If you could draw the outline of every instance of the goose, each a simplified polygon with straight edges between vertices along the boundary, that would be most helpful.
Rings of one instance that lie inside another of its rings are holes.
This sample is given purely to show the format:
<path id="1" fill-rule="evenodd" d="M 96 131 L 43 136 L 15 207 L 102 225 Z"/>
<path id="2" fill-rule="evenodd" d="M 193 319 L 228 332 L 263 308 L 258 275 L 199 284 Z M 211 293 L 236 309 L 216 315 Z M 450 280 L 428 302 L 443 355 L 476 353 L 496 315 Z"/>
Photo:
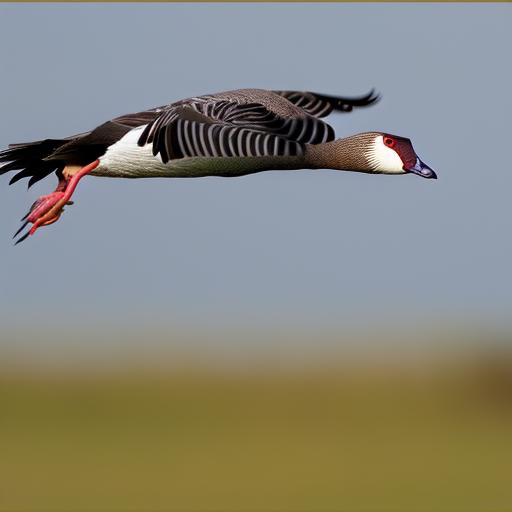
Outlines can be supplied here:
<path id="1" fill-rule="evenodd" d="M 19 237 L 16 244 L 34 234 L 39 227 L 51 225 L 59 219 L 66 205 L 73 204 L 71 198 L 79 181 L 86 175 L 104 177 L 129 178 L 170 177 L 174 178 L 211 176 L 234 177 L 270 170 L 329 169 L 363 173 L 395 175 L 412 174 L 431 179 L 437 178 L 436 173 L 417 156 L 410 139 L 382 132 L 367 132 L 336 139 L 334 129 L 322 119 L 333 112 L 349 112 L 356 108 L 374 105 L 381 97 L 373 91 L 357 97 L 341 97 L 309 92 L 282 90 L 240 89 L 190 98 L 163 106 L 114 118 L 87 132 L 61 139 L 47 139 L 33 142 L 12 144 L 0 153 L 0 174 L 16 171 L 9 184 L 29 177 L 28 187 L 54 172 L 59 180 L 55 191 L 36 200 L 22 220 L 22 225 L 13 238 Z M 25 233 L 19 234 L 30 224 Z"/>

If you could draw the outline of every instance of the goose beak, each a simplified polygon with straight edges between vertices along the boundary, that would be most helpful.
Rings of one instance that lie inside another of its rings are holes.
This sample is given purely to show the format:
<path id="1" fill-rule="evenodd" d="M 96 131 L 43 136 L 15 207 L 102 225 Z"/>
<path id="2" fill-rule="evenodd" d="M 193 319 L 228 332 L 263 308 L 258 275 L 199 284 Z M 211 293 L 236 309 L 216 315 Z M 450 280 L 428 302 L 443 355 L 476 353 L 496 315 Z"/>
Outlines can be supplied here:
<path id="1" fill-rule="evenodd" d="M 429 179 L 437 179 L 436 173 L 428 166 L 424 163 L 417 157 L 416 161 L 414 166 L 403 169 L 407 172 L 413 173 L 419 176 Z"/>

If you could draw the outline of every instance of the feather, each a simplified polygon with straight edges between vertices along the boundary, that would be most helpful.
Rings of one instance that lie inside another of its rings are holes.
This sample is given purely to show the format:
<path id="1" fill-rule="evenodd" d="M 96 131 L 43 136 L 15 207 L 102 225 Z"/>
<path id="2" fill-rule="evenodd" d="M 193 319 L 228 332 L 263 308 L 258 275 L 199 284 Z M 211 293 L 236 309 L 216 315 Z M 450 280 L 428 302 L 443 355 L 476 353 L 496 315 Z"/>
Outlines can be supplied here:
<path id="1" fill-rule="evenodd" d="M 380 95 L 373 89 L 366 94 L 356 97 L 342 97 L 326 95 L 312 92 L 288 91 L 273 91 L 287 99 L 287 100 L 303 109 L 307 113 L 316 117 L 321 118 L 325 117 L 334 111 L 349 112 L 355 107 L 363 107 L 372 105 L 380 100 Z"/>

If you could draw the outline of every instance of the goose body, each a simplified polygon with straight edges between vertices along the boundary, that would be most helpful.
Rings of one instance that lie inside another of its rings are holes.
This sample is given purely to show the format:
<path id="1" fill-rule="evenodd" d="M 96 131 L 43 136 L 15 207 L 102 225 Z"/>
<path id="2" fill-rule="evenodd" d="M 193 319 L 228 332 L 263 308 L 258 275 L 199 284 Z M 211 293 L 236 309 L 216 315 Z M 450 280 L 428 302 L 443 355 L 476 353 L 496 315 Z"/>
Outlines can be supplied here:
<path id="1" fill-rule="evenodd" d="M 238 176 L 269 170 L 317 169 L 324 168 L 378 174 L 400 174 L 413 173 L 428 178 L 436 178 L 435 173 L 418 158 L 409 139 L 380 132 L 369 132 L 335 140 L 334 129 L 322 119 L 334 111 L 349 112 L 354 108 L 371 105 L 379 99 L 373 92 L 356 98 L 337 97 L 308 92 L 243 89 L 185 99 L 162 107 L 118 117 L 99 126 L 92 131 L 63 139 L 48 139 L 31 143 L 15 144 L 0 153 L 0 174 L 15 170 L 11 183 L 29 177 L 29 186 L 55 172 L 60 182 L 55 192 L 39 199 L 23 220 L 34 225 L 18 242 L 43 225 L 51 224 L 58 219 L 80 179 L 85 175 L 120 178 Z"/>
<path id="2" fill-rule="evenodd" d="M 159 177 L 184 178 L 211 176 L 240 176 L 270 169 L 300 169 L 300 158 L 283 156 L 279 157 L 266 156 L 222 157 L 224 156 L 215 157 L 201 156 L 173 159 L 164 163 L 160 154 L 154 155 L 150 143 L 139 147 L 138 142 L 145 126 L 131 130 L 118 141 L 108 148 L 104 155 L 99 158 L 100 165 L 89 174 L 95 176 L 125 178 L 155 178 Z"/>

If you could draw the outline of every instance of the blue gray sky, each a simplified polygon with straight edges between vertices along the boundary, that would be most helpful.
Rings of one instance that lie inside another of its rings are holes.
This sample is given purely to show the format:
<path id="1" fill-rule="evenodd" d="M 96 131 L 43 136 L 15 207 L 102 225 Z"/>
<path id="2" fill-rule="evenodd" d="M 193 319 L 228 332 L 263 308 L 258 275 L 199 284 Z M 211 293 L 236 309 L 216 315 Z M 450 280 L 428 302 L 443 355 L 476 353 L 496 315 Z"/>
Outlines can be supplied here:
<path id="1" fill-rule="evenodd" d="M 0 98 L 0 145 L 86 131 L 115 116 L 195 95 L 242 87 L 310 90 L 333 94 L 358 95 L 375 86 L 384 99 L 375 107 L 329 118 L 339 136 L 375 129 L 410 137 L 420 157 L 439 173 L 437 182 L 412 176 L 373 176 L 332 171 L 271 172 L 234 179 L 219 178 L 134 180 L 84 179 L 61 220 L 16 248 L 10 238 L 34 198 L 55 188 L 51 177 L 27 192 L 23 182 L 8 188 L 8 177 L 0 177 L 0 243 L 2 259 L 0 274 L 0 323 L 6 328 L 77 326 L 160 326 L 211 329 L 220 326 L 367 327 L 382 321 L 400 325 L 417 321 L 507 321 L 512 308 L 510 264 L 512 253 L 510 135 L 512 75 L 510 71 L 511 5 L 501 4 L 380 4 L 0 4 L 0 56 L 2 83 Z"/>

